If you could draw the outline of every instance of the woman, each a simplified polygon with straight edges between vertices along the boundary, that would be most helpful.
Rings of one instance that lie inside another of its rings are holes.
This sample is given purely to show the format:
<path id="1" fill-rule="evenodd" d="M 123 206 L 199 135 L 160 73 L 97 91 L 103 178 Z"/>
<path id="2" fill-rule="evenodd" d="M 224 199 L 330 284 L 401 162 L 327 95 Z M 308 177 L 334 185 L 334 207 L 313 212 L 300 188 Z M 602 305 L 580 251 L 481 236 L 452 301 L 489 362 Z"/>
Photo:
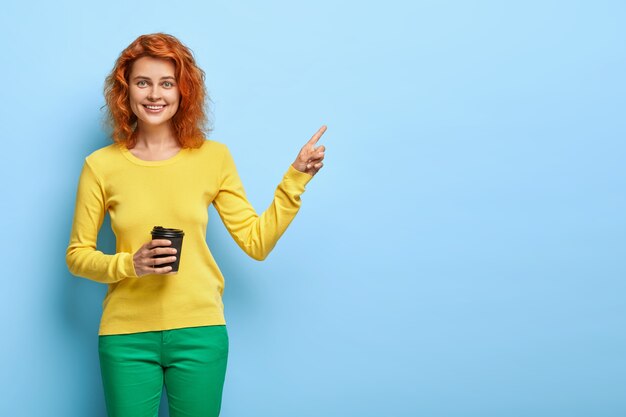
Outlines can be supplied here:
<path id="1" fill-rule="evenodd" d="M 299 210 L 305 186 L 322 167 L 325 147 L 315 145 L 326 129 L 325 125 L 306 143 L 276 189 L 273 202 L 259 217 L 247 199 L 230 153 L 225 145 L 204 138 L 205 100 L 204 72 L 197 66 L 189 49 L 173 36 L 159 33 L 139 37 L 122 52 L 105 84 L 105 94 L 114 143 L 86 156 L 79 181 L 73 224 L 65 259 L 72 274 L 108 284 L 99 332 L 99 354 L 107 408 L 110 417 L 153 417 L 157 415 L 162 387 L 166 385 L 171 417 L 218 416 L 220 408 L 228 351 L 228 339 L 223 312 L 222 295 L 224 280 L 206 244 L 207 208 L 213 203 L 224 224 L 238 245 L 251 257 L 261 260 L 267 256 Z M 177 252 L 168 239 L 151 239 L 151 231 L 156 225 L 184 230 L 184 238 L 177 272 L 167 265 L 177 260 Z M 116 253 L 109 256 L 96 249 L 97 236 L 106 211 L 110 213 L 111 225 L 116 237 Z"/>

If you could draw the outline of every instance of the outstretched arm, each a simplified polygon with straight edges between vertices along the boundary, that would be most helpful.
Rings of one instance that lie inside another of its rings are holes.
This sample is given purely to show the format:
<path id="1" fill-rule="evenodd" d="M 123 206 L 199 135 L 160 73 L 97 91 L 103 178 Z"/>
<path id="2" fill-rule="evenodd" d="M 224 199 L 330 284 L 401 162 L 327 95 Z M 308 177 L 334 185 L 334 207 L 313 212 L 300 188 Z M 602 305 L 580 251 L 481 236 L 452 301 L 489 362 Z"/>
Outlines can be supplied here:
<path id="1" fill-rule="evenodd" d="M 327 128 L 324 125 L 304 146 L 295 161 L 288 169 L 275 191 L 273 200 L 269 207 L 259 216 L 248 200 L 231 155 L 229 151 L 225 149 L 221 171 L 222 175 L 220 188 L 213 203 L 230 234 L 237 243 L 248 255 L 257 260 L 263 260 L 268 256 L 299 210 L 301 203 L 300 195 L 304 192 L 306 185 L 322 167 L 324 147 L 315 148 L 315 144 Z"/>

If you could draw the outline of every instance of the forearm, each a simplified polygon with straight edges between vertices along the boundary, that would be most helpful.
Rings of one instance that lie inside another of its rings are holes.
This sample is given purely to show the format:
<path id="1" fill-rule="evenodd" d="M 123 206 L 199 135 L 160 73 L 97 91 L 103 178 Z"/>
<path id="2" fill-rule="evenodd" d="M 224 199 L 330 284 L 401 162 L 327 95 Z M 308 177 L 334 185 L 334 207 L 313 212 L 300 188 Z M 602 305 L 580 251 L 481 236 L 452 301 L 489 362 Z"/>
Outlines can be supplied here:
<path id="1" fill-rule="evenodd" d="M 257 260 L 263 260 L 268 256 L 297 214 L 301 205 L 301 195 L 305 190 L 305 186 L 312 177 L 308 174 L 300 172 L 290 166 L 275 191 L 273 201 L 265 211 L 259 216 L 248 202 L 241 188 L 234 188 L 231 192 L 222 194 L 216 202 L 216 207 L 224 223 L 239 246 L 251 257 Z"/>
<path id="2" fill-rule="evenodd" d="M 299 210 L 301 205 L 300 194 L 294 195 L 287 191 L 281 184 L 276 190 L 273 201 L 270 205 L 261 215 L 254 218 L 245 229 L 245 233 L 240 246 L 251 257 L 258 260 L 263 260 L 268 256 L 295 217 Z"/>
<path id="3" fill-rule="evenodd" d="M 109 255 L 90 247 L 86 247 L 75 244 L 70 244 L 67 249 L 66 254 L 66 261 L 69 271 L 74 275 L 90 279 L 94 281 L 107 284 L 117 282 L 130 277 L 137 277 L 134 267 L 132 254 L 124 252 L 117 253 L 113 255 Z"/>

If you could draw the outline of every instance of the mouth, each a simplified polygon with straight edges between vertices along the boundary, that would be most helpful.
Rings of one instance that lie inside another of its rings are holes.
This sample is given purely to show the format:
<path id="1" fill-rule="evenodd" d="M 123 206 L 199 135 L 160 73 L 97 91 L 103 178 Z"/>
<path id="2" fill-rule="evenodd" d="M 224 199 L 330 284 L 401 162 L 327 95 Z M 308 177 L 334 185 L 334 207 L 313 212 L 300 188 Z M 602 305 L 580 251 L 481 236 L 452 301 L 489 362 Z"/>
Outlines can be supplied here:
<path id="1" fill-rule="evenodd" d="M 158 113 L 162 111 L 166 106 L 167 105 L 143 105 L 143 106 L 147 111 L 149 113 Z"/>

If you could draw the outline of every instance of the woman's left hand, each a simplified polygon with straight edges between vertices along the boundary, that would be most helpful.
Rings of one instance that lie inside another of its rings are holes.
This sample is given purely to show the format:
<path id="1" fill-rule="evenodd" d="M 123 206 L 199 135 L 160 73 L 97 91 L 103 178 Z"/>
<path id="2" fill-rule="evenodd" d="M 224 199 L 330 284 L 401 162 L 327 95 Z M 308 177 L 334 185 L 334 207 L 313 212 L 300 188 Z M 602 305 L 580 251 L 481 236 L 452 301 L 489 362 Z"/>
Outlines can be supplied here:
<path id="1" fill-rule="evenodd" d="M 299 171 L 307 173 L 313 176 L 323 167 L 323 163 L 325 148 L 324 146 L 315 147 L 315 145 L 319 139 L 324 133 L 327 128 L 324 124 L 302 148 L 295 161 L 292 166 Z"/>

